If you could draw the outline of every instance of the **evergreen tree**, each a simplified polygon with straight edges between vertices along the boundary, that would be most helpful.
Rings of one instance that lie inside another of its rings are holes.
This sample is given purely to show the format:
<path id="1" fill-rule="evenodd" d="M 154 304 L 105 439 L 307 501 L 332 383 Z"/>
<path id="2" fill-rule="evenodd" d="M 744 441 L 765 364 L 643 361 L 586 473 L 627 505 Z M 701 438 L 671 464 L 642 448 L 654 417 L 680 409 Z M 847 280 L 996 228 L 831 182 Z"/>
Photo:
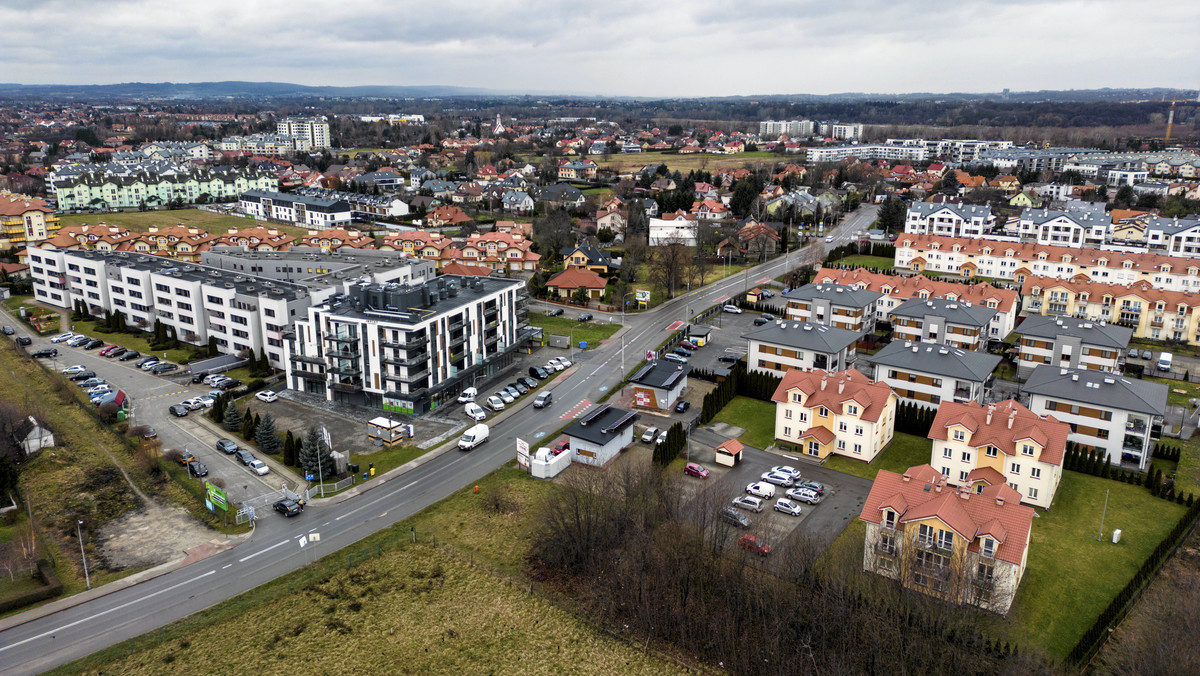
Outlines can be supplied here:
<path id="1" fill-rule="evenodd" d="M 285 438 L 283 450 L 284 463 L 289 466 L 297 466 L 298 456 L 295 438 L 292 431 L 288 430 Z"/>
<path id="2" fill-rule="evenodd" d="M 224 429 L 230 432 L 239 431 L 242 427 L 243 421 L 243 417 L 240 411 L 237 407 L 236 402 L 231 399 L 227 403 L 224 414 L 222 424 Z"/>
<path id="3" fill-rule="evenodd" d="M 304 436 L 299 455 L 300 466 L 305 475 L 312 475 L 314 480 L 328 479 L 334 476 L 334 467 L 330 451 L 324 442 L 320 430 L 315 426 L 310 426 Z"/>
<path id="4" fill-rule="evenodd" d="M 242 427 L 241 425 L 240 434 L 244 440 L 250 441 L 254 437 L 255 423 L 253 416 L 249 415 L 247 410 L 247 414 L 243 418 Z"/>
<path id="5" fill-rule="evenodd" d="M 255 440 L 260 450 L 265 453 L 273 455 L 281 451 L 282 443 L 276 431 L 275 421 L 268 412 L 257 424 L 255 432 Z"/>
<path id="6" fill-rule="evenodd" d="M 218 348 L 216 336 L 211 334 L 208 343 L 207 357 L 215 357 L 218 353 Z"/>

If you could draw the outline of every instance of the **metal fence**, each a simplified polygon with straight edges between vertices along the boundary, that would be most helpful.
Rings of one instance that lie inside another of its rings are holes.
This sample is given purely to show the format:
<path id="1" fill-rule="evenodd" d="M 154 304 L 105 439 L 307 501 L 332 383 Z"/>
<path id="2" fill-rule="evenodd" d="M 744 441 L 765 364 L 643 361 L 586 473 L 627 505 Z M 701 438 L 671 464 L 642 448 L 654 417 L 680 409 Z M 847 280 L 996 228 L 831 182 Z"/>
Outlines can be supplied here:
<path id="1" fill-rule="evenodd" d="M 305 492 L 304 496 L 306 500 L 316 497 L 324 497 L 326 493 L 334 493 L 349 487 L 354 484 L 355 477 L 352 475 L 334 483 L 322 483 L 309 487 Z"/>

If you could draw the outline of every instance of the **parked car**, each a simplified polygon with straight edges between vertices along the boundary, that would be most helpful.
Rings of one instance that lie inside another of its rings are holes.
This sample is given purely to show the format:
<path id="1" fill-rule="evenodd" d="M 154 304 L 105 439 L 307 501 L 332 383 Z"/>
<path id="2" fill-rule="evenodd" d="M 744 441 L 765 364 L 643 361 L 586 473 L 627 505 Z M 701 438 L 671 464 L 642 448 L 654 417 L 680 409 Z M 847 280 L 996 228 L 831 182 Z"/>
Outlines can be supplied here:
<path id="1" fill-rule="evenodd" d="M 767 471 L 760 476 L 762 480 L 774 485 L 788 487 L 793 485 L 792 479 L 785 474 Z"/>
<path id="2" fill-rule="evenodd" d="M 211 386 L 217 381 L 228 379 L 228 376 L 221 374 L 210 373 L 212 374 L 203 374 L 200 382 L 207 385 Z"/>
<path id="3" fill-rule="evenodd" d="M 77 382 L 85 380 L 96 377 L 96 374 L 92 371 L 81 371 L 83 372 L 78 372 L 70 376 L 70 380 Z"/>
<path id="4" fill-rule="evenodd" d="M 533 403 L 534 408 L 543 408 L 551 404 L 553 399 L 553 395 L 552 391 L 545 391 L 539 393 L 536 397 Z"/>
<path id="5" fill-rule="evenodd" d="M 557 443 L 552 447 L 552 451 L 554 455 L 558 455 L 564 452 L 569 451 L 569 441 L 562 441 Z"/>
<path id="6" fill-rule="evenodd" d="M 140 365 L 141 370 L 148 371 L 158 364 L 163 362 L 156 358 L 150 358 L 150 360 L 145 362 Z"/>
<path id="7" fill-rule="evenodd" d="M 178 417 L 186 417 L 189 411 L 186 407 L 181 404 L 176 404 L 169 407 L 169 411 L 173 416 Z"/>
<path id="8" fill-rule="evenodd" d="M 71 347 L 78 347 L 90 341 L 92 339 L 82 334 L 77 334 L 66 341 L 66 344 Z"/>
<path id="9" fill-rule="evenodd" d="M 150 372 L 156 375 L 160 375 L 178 370 L 179 366 L 173 363 L 161 362 L 154 365 L 150 370 Z"/>
<path id="10" fill-rule="evenodd" d="M 140 368 L 144 366 L 149 363 L 153 363 L 159 361 L 159 359 L 153 356 L 147 356 L 142 358 L 135 362 L 134 366 Z"/>
<path id="11" fill-rule="evenodd" d="M 502 400 L 504 404 L 509 404 L 515 402 L 515 398 L 508 392 L 504 390 L 500 390 L 493 394 Z"/>
<path id="12" fill-rule="evenodd" d="M 526 376 L 517 377 L 517 381 L 523 384 L 531 390 L 535 389 L 538 385 L 538 381 L 536 379 Z"/>
<path id="13" fill-rule="evenodd" d="M 45 348 L 32 353 L 32 357 L 37 358 L 56 358 L 58 354 L 57 348 Z"/>
<path id="14" fill-rule="evenodd" d="M 745 491 L 751 495 L 766 499 L 774 498 L 775 492 L 775 486 L 769 483 L 761 481 L 747 485 Z"/>
<path id="15" fill-rule="evenodd" d="M 276 392 L 269 390 L 258 392 L 255 396 L 255 398 L 266 403 L 272 403 L 278 400 L 278 395 Z"/>
<path id="16" fill-rule="evenodd" d="M 775 292 L 768 289 L 761 289 L 761 297 L 766 298 L 771 298 L 775 296 Z"/>
<path id="17" fill-rule="evenodd" d="M 193 373 L 191 380 L 191 384 L 202 384 L 203 378 L 207 376 L 204 372 Z"/>
<path id="18" fill-rule="evenodd" d="M 129 350 L 123 354 L 119 357 L 119 361 L 125 362 L 126 361 L 131 361 L 137 359 L 142 356 L 139 351 L 133 350 Z"/>
<path id="19" fill-rule="evenodd" d="M 242 381 L 232 379 L 228 379 L 215 386 L 219 389 L 226 391 L 242 386 Z"/>
<path id="20" fill-rule="evenodd" d="M 593 320 L 593 315 L 590 313 L 581 313 L 578 317 L 578 321 L 583 322 L 587 322 Z"/>
<path id="21" fill-rule="evenodd" d="M 675 412 L 683 413 L 687 411 L 690 407 L 690 402 L 685 400 L 678 402 L 674 408 Z"/>
<path id="22" fill-rule="evenodd" d="M 99 350 L 98 355 L 108 357 L 110 353 L 120 347 L 115 344 L 111 344 L 104 347 Z"/>
<path id="23" fill-rule="evenodd" d="M 235 442 L 226 438 L 221 438 L 216 443 L 216 449 L 223 452 L 228 455 L 236 453 L 239 448 Z"/>
<path id="24" fill-rule="evenodd" d="M 61 370 L 61 374 L 69 376 L 88 370 L 83 365 L 72 365 Z"/>
<path id="25" fill-rule="evenodd" d="M 528 369 L 529 375 L 539 380 L 543 380 L 549 377 L 549 373 L 543 368 L 538 366 L 532 366 Z"/>
<path id="26" fill-rule="evenodd" d="M 262 460 L 256 459 L 246 465 L 259 476 L 264 476 L 270 472 L 269 466 L 267 466 Z"/>
<path id="27" fill-rule="evenodd" d="M 15 338 L 17 345 L 27 346 L 32 344 L 32 339 L 27 336 L 19 336 Z"/>
<path id="28" fill-rule="evenodd" d="M 505 387 L 502 391 L 507 393 L 513 397 L 514 401 L 520 397 L 522 393 L 521 394 L 520 390 L 511 385 Z"/>
<path id="29" fill-rule="evenodd" d="M 1139 349 L 1135 347 L 1129 349 L 1127 357 L 1133 359 L 1139 358 Z"/>
<path id="30" fill-rule="evenodd" d="M 663 360 L 683 364 L 688 363 L 688 358 L 681 355 L 677 354 L 673 353 L 668 353 L 663 356 Z"/>
<path id="31" fill-rule="evenodd" d="M 563 367 L 564 369 L 569 368 L 573 365 L 572 361 L 565 357 L 560 356 L 551 359 Z"/>
<path id="32" fill-rule="evenodd" d="M 299 515 L 303 510 L 303 506 L 295 501 L 288 499 L 284 499 L 275 502 L 273 505 L 274 510 L 288 517 Z"/>
<path id="33" fill-rule="evenodd" d="M 753 322 L 755 326 L 761 326 L 772 322 L 776 320 L 775 316 L 768 313 L 764 313 L 756 318 L 755 318 Z"/>
<path id="34" fill-rule="evenodd" d="M 458 403 L 464 403 L 473 402 L 478 394 L 478 390 L 472 386 L 468 388 L 464 389 L 457 399 Z"/>
<path id="35" fill-rule="evenodd" d="M 69 332 L 63 332 L 51 338 L 50 342 L 55 344 L 64 342 L 68 341 L 76 336 L 76 334 Z"/>
<path id="36" fill-rule="evenodd" d="M 505 409 L 505 403 L 501 397 L 493 395 L 488 398 L 486 402 L 489 407 L 494 411 L 500 411 Z"/>
<path id="37" fill-rule="evenodd" d="M 2 328 L 3 335 L 15 335 L 15 329 L 11 326 L 5 324 Z"/>
<path id="38" fill-rule="evenodd" d="M 106 381 L 102 378 L 93 376 L 78 382 L 77 385 L 83 389 L 89 389 L 105 383 Z"/>
<path id="39" fill-rule="evenodd" d="M 102 340 L 93 338 L 81 346 L 85 350 L 92 350 L 100 347 L 104 345 L 104 341 Z"/>
<path id="40" fill-rule="evenodd" d="M 769 554 L 772 546 L 762 541 L 755 536 L 750 534 L 743 534 L 738 541 L 740 547 L 747 550 L 760 555 L 765 556 Z"/>
<path id="41" fill-rule="evenodd" d="M 806 488 L 797 487 L 787 490 L 786 495 L 789 499 L 804 502 L 810 505 L 815 505 L 821 501 L 821 496 L 810 489 Z"/>
<path id="42" fill-rule="evenodd" d="M 720 518 L 730 524 L 742 528 L 748 528 L 753 524 L 748 517 L 732 507 L 725 507 L 720 510 L 719 515 Z"/>
<path id="43" fill-rule="evenodd" d="M 644 432 L 640 439 L 644 443 L 648 443 L 653 441 L 658 434 L 659 430 L 655 427 L 648 427 Z"/>
<path id="44" fill-rule="evenodd" d="M 192 398 L 180 403 L 190 411 L 199 410 L 205 408 L 205 404 L 198 398 Z"/>
<path id="45" fill-rule="evenodd" d="M 665 442 L 668 434 L 668 430 L 662 430 L 658 435 L 655 440 L 655 445 L 659 445 Z"/>
<path id="46" fill-rule="evenodd" d="M 741 359 L 741 355 L 737 354 L 724 353 L 717 358 L 719 362 L 731 363 L 735 363 Z"/>
<path id="47" fill-rule="evenodd" d="M 735 305 L 731 304 L 727 304 L 722 307 L 723 312 L 737 314 L 742 314 L 742 309 Z"/>
<path id="48" fill-rule="evenodd" d="M 801 508 L 799 504 L 788 499 L 782 498 L 775 502 L 773 509 L 782 513 L 794 516 L 801 516 Z"/>
<path id="49" fill-rule="evenodd" d="M 707 478 L 710 473 L 708 469 L 697 463 L 687 463 L 684 470 L 685 474 L 701 478 Z"/>
<path id="50" fill-rule="evenodd" d="M 486 413 L 482 407 L 473 402 L 468 402 L 464 408 L 464 412 L 472 419 L 478 422 L 484 420 L 486 417 Z"/>
<path id="51" fill-rule="evenodd" d="M 145 439 L 152 439 L 157 438 L 157 433 L 156 429 L 150 426 L 145 426 L 142 432 L 142 437 Z"/>
<path id="52" fill-rule="evenodd" d="M 552 359 L 546 363 L 543 367 L 547 372 L 559 372 L 564 370 L 566 368 L 561 363 L 557 361 Z"/>
<path id="53" fill-rule="evenodd" d="M 796 487 L 809 489 L 818 495 L 823 495 L 825 488 L 821 483 L 811 480 L 798 480 L 795 481 Z"/>
<path id="54" fill-rule="evenodd" d="M 763 508 L 763 501 L 759 498 L 751 496 L 739 496 L 732 499 L 733 506 L 743 509 L 756 512 L 761 512 Z"/>
<path id="55" fill-rule="evenodd" d="M 187 469 L 190 475 L 199 478 L 209 475 L 209 469 L 202 462 L 192 462 L 187 464 Z"/>
<path id="56" fill-rule="evenodd" d="M 685 357 L 689 357 L 693 355 L 692 351 L 680 346 L 673 349 L 672 353 Z"/>
<path id="57" fill-rule="evenodd" d="M 1148 360 L 1152 359 L 1152 352 L 1149 350 L 1143 350 L 1141 355 L 1142 359 Z"/>
<path id="58" fill-rule="evenodd" d="M 239 447 L 234 454 L 237 460 L 244 465 L 248 465 L 252 462 L 256 460 L 255 456 L 248 450 Z"/>
<path id="59" fill-rule="evenodd" d="M 699 344 L 694 341 L 688 339 L 680 340 L 679 346 L 693 351 L 699 348 Z"/>
<path id="60" fill-rule="evenodd" d="M 564 310 L 561 308 L 553 308 L 546 311 L 546 317 L 553 317 L 560 316 L 564 314 Z"/>

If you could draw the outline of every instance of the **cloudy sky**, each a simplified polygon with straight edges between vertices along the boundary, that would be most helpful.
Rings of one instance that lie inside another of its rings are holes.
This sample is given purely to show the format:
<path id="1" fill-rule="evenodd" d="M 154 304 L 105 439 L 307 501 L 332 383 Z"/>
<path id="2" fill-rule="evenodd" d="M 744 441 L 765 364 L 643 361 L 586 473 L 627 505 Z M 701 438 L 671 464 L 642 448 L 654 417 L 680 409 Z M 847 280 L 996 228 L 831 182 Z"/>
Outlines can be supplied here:
<path id="1" fill-rule="evenodd" d="M 95 84 L 125 82 L 278 81 L 312 85 L 454 85 L 505 90 L 651 96 L 695 96 L 849 92 L 943 92 L 1128 87 L 1200 87 L 1200 0 L 735 0 L 573 2 L 569 0 L 440 0 L 433 2 L 276 0 L 0 0 L 0 26 L 9 26 L 0 45 L 0 81 L 33 84 Z"/>

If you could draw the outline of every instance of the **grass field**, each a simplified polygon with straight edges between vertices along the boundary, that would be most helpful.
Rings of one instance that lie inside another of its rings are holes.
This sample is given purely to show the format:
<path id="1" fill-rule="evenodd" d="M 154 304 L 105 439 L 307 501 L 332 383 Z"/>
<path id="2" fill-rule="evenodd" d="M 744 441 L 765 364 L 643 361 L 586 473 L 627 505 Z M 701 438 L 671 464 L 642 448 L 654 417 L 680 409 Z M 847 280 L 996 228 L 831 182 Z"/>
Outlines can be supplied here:
<path id="1" fill-rule="evenodd" d="M 895 433 L 893 439 L 880 455 L 871 464 L 841 456 L 831 456 L 824 465 L 831 469 L 873 480 L 878 472 L 882 469 L 902 474 L 906 470 L 912 466 L 930 463 L 932 443 L 928 438 L 902 433 Z"/>
<path id="2" fill-rule="evenodd" d="M 1191 409 L 1190 399 L 1200 398 L 1200 384 L 1196 383 L 1161 378 L 1145 377 L 1146 381 L 1162 384 L 1168 387 L 1167 402 L 1168 406 L 1180 406 Z"/>
<path id="3" fill-rule="evenodd" d="M 612 322 L 596 320 L 588 322 L 580 322 L 575 319 L 579 313 L 587 310 L 569 309 L 564 316 L 548 317 L 543 313 L 531 312 L 529 316 L 530 325 L 542 328 L 547 339 L 550 334 L 569 336 L 573 347 L 577 347 L 580 341 L 586 341 L 590 347 L 610 337 L 621 328 L 619 316 Z"/>
<path id="4" fill-rule="evenodd" d="M 867 255 L 851 255 L 836 261 L 828 261 L 832 265 L 840 265 L 850 267 L 862 267 L 877 270 L 890 272 L 895 264 L 893 258 Z"/>
<path id="5" fill-rule="evenodd" d="M 760 401 L 749 397 L 737 396 L 715 416 L 714 421 L 729 424 L 747 430 L 737 438 L 746 445 L 764 450 L 774 442 L 775 405 L 770 402 Z"/>
<path id="6" fill-rule="evenodd" d="M 761 165 L 772 166 L 777 162 L 799 162 L 798 158 L 794 156 L 787 157 L 764 151 L 751 152 L 732 155 L 714 155 L 703 153 L 688 155 L 680 155 L 674 152 L 650 152 L 623 154 L 616 154 L 607 162 L 599 162 L 599 167 L 621 173 L 639 170 L 647 164 L 666 164 L 670 171 L 680 171 L 683 175 L 692 170 L 700 170 L 712 172 L 728 168 L 741 168 L 746 165 L 755 166 Z"/>
<path id="7" fill-rule="evenodd" d="M 683 673 L 677 665 L 602 633 L 534 592 L 518 575 L 528 543 L 533 505 L 553 486 L 508 467 L 481 479 L 477 494 L 469 486 L 415 516 L 348 549 L 159 631 L 110 648 L 51 673 L 280 673 L 302 662 L 307 670 L 329 673 Z M 372 558 L 350 568 L 348 553 L 367 551 Z M 418 543 L 410 543 L 410 528 L 416 529 Z M 490 508 L 496 497 L 505 509 Z M 388 546 L 377 556 L 375 546 Z"/>
<path id="8" fill-rule="evenodd" d="M 60 221 L 63 226 L 102 223 L 124 227 L 135 232 L 147 232 L 151 226 L 166 227 L 180 226 L 195 227 L 212 234 L 224 234 L 231 228 L 241 229 L 255 227 L 272 227 L 299 238 L 307 233 L 307 229 L 274 223 L 260 223 L 250 219 L 218 214 L 198 209 L 182 209 L 159 211 L 106 213 L 100 214 L 66 214 L 61 216 Z"/>

